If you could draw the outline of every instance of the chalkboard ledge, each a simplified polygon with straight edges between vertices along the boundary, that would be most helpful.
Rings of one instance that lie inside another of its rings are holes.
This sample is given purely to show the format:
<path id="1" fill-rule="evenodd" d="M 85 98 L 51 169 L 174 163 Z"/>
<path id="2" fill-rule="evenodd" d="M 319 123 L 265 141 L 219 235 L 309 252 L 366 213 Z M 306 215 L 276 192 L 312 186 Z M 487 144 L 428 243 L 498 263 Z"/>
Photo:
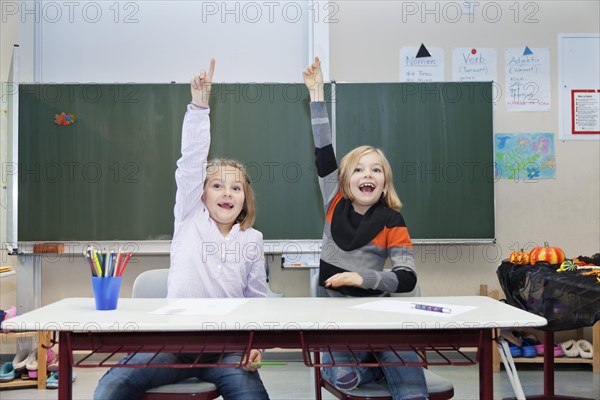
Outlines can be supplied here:
<path id="1" fill-rule="evenodd" d="M 82 254 L 88 245 L 92 245 L 96 248 L 117 250 L 121 248 L 125 251 L 130 251 L 135 255 L 170 255 L 171 240 L 159 240 L 153 241 L 149 240 L 127 241 L 123 240 L 105 241 L 81 240 L 83 241 L 73 241 L 59 242 L 64 248 L 63 254 Z M 264 250 L 265 254 L 301 254 L 320 253 L 321 249 L 321 239 L 304 240 L 294 239 L 285 239 L 283 240 L 265 240 L 264 245 Z M 414 246 L 427 245 L 483 245 L 496 243 L 496 239 L 492 238 L 484 238 L 480 239 L 413 239 Z M 16 248 L 12 247 L 12 253 L 10 250 L 8 255 L 28 255 L 37 253 L 35 250 L 39 242 L 24 242 L 19 242 Z"/>
<path id="2" fill-rule="evenodd" d="M 72 254 L 79 255 L 83 254 L 88 245 L 92 245 L 96 248 L 111 250 L 117 250 L 121 248 L 125 251 L 130 251 L 135 255 L 170 255 L 171 240 L 158 240 L 154 241 L 148 240 L 123 240 L 105 241 L 83 240 L 80 241 L 71 241 L 59 242 L 64 250 L 60 253 L 67 255 Z M 297 253 L 319 253 L 321 249 L 321 239 L 307 240 L 302 240 L 290 239 L 288 240 L 265 240 L 264 245 L 264 251 L 266 254 Z M 12 251 L 9 251 L 9 255 L 29 255 L 39 253 L 35 251 L 39 245 L 39 242 L 31 242 L 23 241 L 18 243 L 18 247 L 12 247 Z"/>

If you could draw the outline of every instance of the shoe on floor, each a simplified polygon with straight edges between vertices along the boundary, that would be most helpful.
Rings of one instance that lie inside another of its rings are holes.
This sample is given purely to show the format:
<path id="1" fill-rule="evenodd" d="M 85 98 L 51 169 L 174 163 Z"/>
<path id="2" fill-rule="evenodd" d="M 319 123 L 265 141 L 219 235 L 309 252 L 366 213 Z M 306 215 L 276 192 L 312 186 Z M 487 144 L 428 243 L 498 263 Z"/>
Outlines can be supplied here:
<path id="1" fill-rule="evenodd" d="M 536 353 L 536 355 L 543 355 L 544 351 L 544 345 L 532 334 L 528 334 L 524 333 L 522 337 L 523 342 L 527 344 L 528 345 L 533 347 Z"/>
<path id="2" fill-rule="evenodd" d="M 51 389 L 57 389 L 58 387 L 58 371 L 54 371 L 47 380 L 46 383 L 46 388 Z M 75 371 L 72 371 L 72 382 L 76 381 L 76 376 Z"/>
<path id="3" fill-rule="evenodd" d="M 504 340 L 508 343 L 511 355 L 513 358 L 522 357 L 523 355 L 522 348 L 523 342 L 520 338 L 516 337 L 513 333 L 507 330 L 502 330 L 501 335 Z"/>
<path id="4" fill-rule="evenodd" d="M 4 383 L 9 382 L 15 379 L 15 371 L 12 362 L 4 362 L 0 368 L 0 383 Z"/>
<path id="5" fill-rule="evenodd" d="M 579 355 L 579 351 L 577 346 L 577 342 L 574 340 L 569 340 L 560 344 L 561 347 L 564 353 L 567 357 L 578 357 Z"/>
<path id="6" fill-rule="evenodd" d="M 57 389 L 58 387 L 58 371 L 57 371 L 55 372 L 54 372 L 47 378 L 46 383 L 46 388 L 49 389 Z"/>
<path id="7" fill-rule="evenodd" d="M 522 356 L 528 358 L 532 358 L 537 356 L 537 352 L 534 346 L 527 344 L 524 340 L 522 348 L 521 346 L 521 348 Z"/>
<path id="8" fill-rule="evenodd" d="M 582 358 L 588 359 L 592 359 L 592 352 L 593 348 L 591 343 L 589 341 L 581 339 L 583 340 L 577 340 L 576 344 L 579 354 Z"/>
<path id="9" fill-rule="evenodd" d="M 18 351 L 14 358 L 13 359 L 12 363 L 15 370 L 19 370 L 25 368 L 26 363 L 30 360 L 29 359 L 31 351 L 30 349 L 23 349 L 19 351 Z"/>
<path id="10" fill-rule="evenodd" d="M 33 356 L 31 356 L 27 359 L 30 361 L 27 362 L 25 367 L 27 368 L 28 373 L 28 377 L 32 379 L 37 379 L 38 375 L 38 370 L 37 353 L 37 349 L 35 349 L 31 352 Z"/>
<path id="11" fill-rule="evenodd" d="M 46 351 L 46 361 L 47 365 L 53 364 L 54 363 L 58 361 L 58 358 L 56 352 L 51 348 L 47 348 Z"/>
<path id="12" fill-rule="evenodd" d="M 561 357 L 565 356 L 565 354 L 560 344 L 555 344 L 554 347 L 553 351 L 554 353 L 554 357 Z"/>
<path id="13" fill-rule="evenodd" d="M 537 355 L 540 356 L 544 354 L 544 344 L 537 344 L 539 345 L 534 345 L 535 350 Z"/>

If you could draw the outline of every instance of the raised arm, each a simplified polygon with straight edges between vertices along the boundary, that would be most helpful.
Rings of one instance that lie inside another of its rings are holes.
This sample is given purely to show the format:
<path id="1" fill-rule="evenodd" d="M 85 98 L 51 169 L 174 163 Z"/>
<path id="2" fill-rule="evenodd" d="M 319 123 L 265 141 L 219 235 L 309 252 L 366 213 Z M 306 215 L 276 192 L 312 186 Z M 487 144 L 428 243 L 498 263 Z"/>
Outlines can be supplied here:
<path id="1" fill-rule="evenodd" d="M 326 106 L 324 99 L 324 84 L 320 61 L 318 57 L 315 57 L 315 62 L 306 68 L 303 72 L 304 81 L 309 91 L 311 100 L 310 104 L 312 129 L 315 146 L 316 165 L 319 182 L 324 203 L 326 207 L 325 212 L 327 212 L 327 207 L 331 202 L 338 190 L 338 177 L 337 164 L 332 143 L 331 129 Z"/>
<path id="2" fill-rule="evenodd" d="M 183 121 L 181 147 L 181 156 L 177 163 L 177 169 L 175 175 L 177 187 L 175 207 L 174 211 L 176 220 L 183 220 L 201 206 L 201 199 L 206 169 L 206 164 L 210 143 L 210 126 L 208 102 L 210 96 L 213 73 L 214 73 L 215 60 L 211 58 L 209 73 L 203 70 L 191 82 L 191 89 L 192 101 L 189 105 Z"/>

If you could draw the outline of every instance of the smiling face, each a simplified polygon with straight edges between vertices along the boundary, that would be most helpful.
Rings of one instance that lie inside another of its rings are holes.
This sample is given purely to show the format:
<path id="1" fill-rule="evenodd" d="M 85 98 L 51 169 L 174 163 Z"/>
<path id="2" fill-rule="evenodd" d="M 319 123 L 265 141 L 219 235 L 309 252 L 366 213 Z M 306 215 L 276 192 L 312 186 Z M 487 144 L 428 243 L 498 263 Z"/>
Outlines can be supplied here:
<path id="1" fill-rule="evenodd" d="M 244 207 L 245 203 L 244 179 L 241 171 L 235 167 L 227 166 L 219 166 L 209 171 L 205 184 L 202 199 L 208 210 L 210 216 L 216 223 L 220 231 L 224 236 L 228 234 Z"/>
<path id="2" fill-rule="evenodd" d="M 358 214 L 364 214 L 371 206 L 379 201 L 385 188 L 385 177 L 382 162 L 379 155 L 374 152 L 368 152 L 359 159 L 350 176 L 349 183 L 349 187 L 351 195 L 353 208 Z"/>

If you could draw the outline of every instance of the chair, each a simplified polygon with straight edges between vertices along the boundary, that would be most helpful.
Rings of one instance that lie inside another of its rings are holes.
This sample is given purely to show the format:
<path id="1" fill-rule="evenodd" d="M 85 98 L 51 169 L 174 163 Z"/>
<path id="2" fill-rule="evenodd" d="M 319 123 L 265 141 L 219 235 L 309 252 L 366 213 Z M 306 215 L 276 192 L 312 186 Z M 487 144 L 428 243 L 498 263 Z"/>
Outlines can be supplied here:
<path id="1" fill-rule="evenodd" d="M 343 400 L 392 400 L 392 398 L 385 381 L 378 383 L 373 382 L 361 385 L 355 389 L 349 390 L 343 390 L 336 387 L 327 379 L 326 375 L 322 374 L 321 368 L 315 368 L 315 381 L 316 399 L 321 400 L 321 388 L 323 388 L 332 394 L 338 399 Z M 446 400 L 451 399 L 454 395 L 454 388 L 451 382 L 424 368 L 424 373 L 427 385 L 429 400 Z M 413 291 L 408 293 L 394 294 L 393 297 L 416 297 L 420 296 L 420 287 L 417 285 Z M 315 294 L 318 283 L 318 273 L 311 281 L 311 286 Z M 315 352 L 315 360 L 317 363 L 321 356 Z"/>
<path id="2" fill-rule="evenodd" d="M 378 383 L 373 382 L 361 385 L 353 390 L 345 390 L 339 389 L 329 382 L 326 376 L 322 374 L 320 368 L 315 368 L 316 384 L 316 399 L 321 400 L 321 387 L 334 395 L 337 399 L 344 400 L 392 400 L 389 390 L 385 381 Z M 425 379 L 427 384 L 429 400 L 446 400 L 451 399 L 454 395 L 454 389 L 452 383 L 445 379 L 424 368 Z"/>
<path id="3" fill-rule="evenodd" d="M 220 393 L 214 384 L 202 381 L 196 378 L 191 378 L 177 383 L 156 387 L 147 391 L 139 400 L 183 400 L 187 399 L 202 400 L 212 400 L 220 397 Z M 132 292 L 132 297 L 137 298 L 166 298 L 168 285 L 167 285 L 169 269 L 156 269 L 143 272 L 138 276 L 134 282 Z"/>

